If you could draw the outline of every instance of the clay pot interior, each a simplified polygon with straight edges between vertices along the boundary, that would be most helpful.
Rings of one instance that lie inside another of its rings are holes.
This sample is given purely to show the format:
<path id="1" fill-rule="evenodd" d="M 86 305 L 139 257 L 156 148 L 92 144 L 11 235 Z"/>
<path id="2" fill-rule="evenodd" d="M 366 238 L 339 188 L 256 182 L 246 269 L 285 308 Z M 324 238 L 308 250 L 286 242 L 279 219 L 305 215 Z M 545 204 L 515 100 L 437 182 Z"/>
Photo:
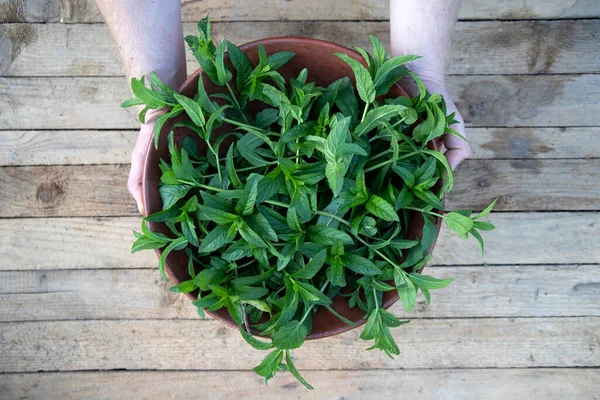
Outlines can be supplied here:
<path id="1" fill-rule="evenodd" d="M 253 66 L 258 63 L 258 43 L 262 44 L 269 54 L 281 51 L 290 51 L 296 54 L 292 60 L 278 70 L 286 80 L 297 76 L 304 67 L 308 68 L 308 81 L 314 81 L 318 86 L 326 87 L 338 79 L 347 76 L 354 82 L 354 74 L 348 65 L 336 56 L 333 52 L 342 52 L 363 62 L 358 53 L 342 46 L 325 41 L 294 37 L 281 37 L 265 39 L 245 44 L 239 47 L 248 55 Z M 175 123 L 188 118 L 185 114 L 174 119 L 168 120 L 162 130 L 157 151 L 154 146 L 153 139 L 148 149 L 144 171 L 143 186 L 145 211 L 149 214 L 161 211 L 162 205 L 158 190 L 161 173 L 159 166 L 159 159 L 169 160 L 168 143 L 168 135 Z M 343 332 L 353 328 L 337 318 L 322 306 L 314 316 L 312 332 L 307 339 L 322 338 Z M 190 279 L 187 268 L 188 260 L 184 251 L 175 251 L 168 256 L 165 267 L 167 273 L 175 283 Z M 197 93 L 198 78 L 202 77 L 207 93 L 226 92 L 227 89 L 214 84 L 198 69 L 179 87 L 179 92 L 191 98 Z M 347 297 L 337 296 L 333 300 L 332 308 L 345 317 L 360 324 L 364 323 L 364 312 L 358 308 L 349 308 Z M 174 129 L 174 140 L 179 149 L 184 138 L 190 135 L 198 144 L 201 152 L 206 150 L 206 145 L 194 132 L 186 128 L 179 127 Z M 423 220 L 420 214 L 416 213 L 411 217 L 406 238 L 413 239 L 422 235 Z M 209 314 L 233 327 L 237 327 L 225 308 Z M 384 308 L 388 308 L 399 299 L 396 290 L 383 293 Z M 161 223 L 149 223 L 149 229 L 171 236 L 167 227 Z M 407 96 L 404 90 L 397 84 L 390 89 L 387 97 Z M 221 133 L 231 131 L 232 126 L 223 126 L 219 129 Z M 188 293 L 190 299 L 196 299 L 198 293 Z M 437 218 L 436 224 L 439 232 L 441 219 Z M 235 76 L 235 70 L 226 59 L 230 69 Z M 229 146 L 220 146 L 225 150 Z"/>

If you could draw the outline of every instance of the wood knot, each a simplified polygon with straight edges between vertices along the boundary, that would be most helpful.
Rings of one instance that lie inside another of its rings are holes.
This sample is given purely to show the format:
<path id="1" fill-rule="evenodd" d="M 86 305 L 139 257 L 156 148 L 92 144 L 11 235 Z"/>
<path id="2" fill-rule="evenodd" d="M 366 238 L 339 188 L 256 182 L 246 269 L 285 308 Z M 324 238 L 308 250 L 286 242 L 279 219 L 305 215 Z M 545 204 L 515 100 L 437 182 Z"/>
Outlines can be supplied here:
<path id="1" fill-rule="evenodd" d="M 36 199 L 40 201 L 45 207 L 49 207 L 54 206 L 59 202 L 64 192 L 62 185 L 58 182 L 46 182 L 39 185 L 36 194 Z"/>

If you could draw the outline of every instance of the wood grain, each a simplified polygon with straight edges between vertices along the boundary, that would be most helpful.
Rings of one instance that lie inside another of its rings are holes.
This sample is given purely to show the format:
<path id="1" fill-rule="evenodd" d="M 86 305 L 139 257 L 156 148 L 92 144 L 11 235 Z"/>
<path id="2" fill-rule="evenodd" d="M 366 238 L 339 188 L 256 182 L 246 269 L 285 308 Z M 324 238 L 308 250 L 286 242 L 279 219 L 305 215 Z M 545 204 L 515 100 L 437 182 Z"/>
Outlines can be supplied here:
<path id="1" fill-rule="evenodd" d="M 101 165 L 97 166 L 66 166 L 55 167 L 51 166 L 35 167 L 6 167 L 0 169 L 0 196 L 3 200 L 0 215 L 4 217 L 17 216 L 100 216 L 133 215 L 138 214 L 135 202 L 127 190 L 127 178 L 129 170 L 129 165 Z"/>
<path id="2" fill-rule="evenodd" d="M 449 90 L 468 124 L 477 127 L 523 127 L 598 126 L 595 116 L 600 114 L 600 74 L 594 75 L 478 76 L 452 76 L 448 78 Z M 139 126 L 136 113 L 131 110 L 120 109 L 118 104 L 131 96 L 124 78 L 117 77 L 86 77 L 70 78 L 58 77 L 54 78 L 4 78 L 0 80 L 0 125 L 4 130 L 59 129 L 134 129 Z M 36 107 L 31 107 L 32 98 L 36 103 Z"/>
<path id="3" fill-rule="evenodd" d="M 58 218 L 0 219 L 0 266 L 0 270 L 100 269 L 105 268 L 157 268 L 157 259 L 153 252 L 149 251 L 129 255 L 129 250 L 133 240 L 132 229 L 139 230 L 140 221 L 138 217 L 123 218 Z M 491 213 L 488 220 L 496 226 L 496 230 L 483 233 L 487 244 L 485 255 L 481 256 L 477 243 L 473 240 L 463 240 L 444 227 L 441 231 L 430 265 L 470 265 L 553 264 L 600 263 L 600 248 L 597 244 L 597 239 L 600 235 L 600 213 L 591 212 L 513 213 Z"/>
<path id="4" fill-rule="evenodd" d="M 460 22 L 456 25 L 448 70 L 448 74 L 495 74 L 594 73 L 600 72 L 600 41 L 596 40 L 600 33 L 600 20 L 559 21 L 477 22 Z M 105 25 L 13 24 L 0 26 L 0 37 L 10 54 L 0 58 L 0 74 L 7 76 L 121 76 L 123 72 L 112 38 Z M 242 43 L 266 37 L 295 35 L 312 37 L 333 41 L 350 47 L 357 46 L 371 48 L 369 34 L 377 35 L 389 49 L 389 22 L 360 22 L 279 21 L 267 24 L 260 22 L 236 22 L 214 23 L 213 34 L 217 41 L 225 37 L 235 43 Z M 185 23 L 184 35 L 197 35 L 196 23 Z M 188 69 L 190 73 L 198 68 L 198 63 L 188 51 Z"/>
<path id="5" fill-rule="evenodd" d="M 45 165 L 74 164 L 78 165 L 87 164 L 128 164 L 130 160 L 130 154 L 134 146 L 139 131 L 133 130 L 123 130 L 119 131 L 0 131 L 0 166 L 22 166 Z"/>
<path id="6" fill-rule="evenodd" d="M 560 158 L 565 159 L 600 158 L 600 128 L 578 128 L 574 127 L 568 128 L 541 128 L 534 127 L 530 128 L 467 128 L 466 132 L 472 149 L 471 159 L 545 159 Z"/>
<path id="7" fill-rule="evenodd" d="M 600 160 L 537 160 L 467 160 L 456 169 L 456 183 L 454 189 L 448 196 L 447 210 L 468 208 L 481 211 L 497 197 L 496 210 L 595 210 L 600 209 L 600 186 L 596 183 L 600 182 Z"/>
<path id="8" fill-rule="evenodd" d="M 575 318 L 472 319 L 418 320 L 392 331 L 403 355 L 393 360 L 382 353 L 366 352 L 367 343 L 359 341 L 360 330 L 354 330 L 329 338 L 306 343 L 303 347 L 294 351 L 297 366 L 302 369 L 369 369 L 436 368 L 502 368 L 561 367 L 569 366 L 588 367 L 598 365 L 600 318 L 595 317 Z M 3 360 L 0 372 L 23 372 L 122 369 L 184 370 L 189 369 L 214 370 L 249 369 L 259 363 L 265 353 L 251 350 L 241 337 L 238 331 L 214 321 L 206 323 L 190 320 L 173 320 L 168 322 L 157 320 L 103 320 L 12 323 L 1 323 L 0 356 Z"/>
<path id="9" fill-rule="evenodd" d="M 120 268 L 107 270 L 57 270 L 0 272 L 0 303 L 3 304 L 0 321 L 5 322 L 47 320 L 114 319 L 199 319 L 195 309 L 184 295 L 169 292 L 168 288 L 172 284 L 163 282 L 156 269 L 144 269 L 126 270 Z M 407 314 L 399 303 L 390 310 L 403 318 L 440 318 L 575 316 L 600 316 L 600 289 L 600 265 L 550 266 L 511 266 L 490 267 L 428 267 L 425 273 L 438 278 L 454 278 L 451 288 L 432 292 L 432 303 L 428 307 L 420 294 L 414 312 Z"/>
<path id="10" fill-rule="evenodd" d="M 314 0 L 281 2 L 276 0 L 268 0 L 261 3 L 262 7 L 256 7 L 251 0 L 236 1 L 232 0 L 217 1 L 182 1 L 182 14 L 184 21 L 195 22 L 209 14 L 214 21 L 231 20 L 258 20 L 262 21 L 275 20 L 384 20 L 389 18 L 388 1 L 369 0 L 349 3 L 343 7 L 337 7 L 332 2 Z M 459 15 L 459 19 L 513 19 L 592 18 L 600 16 L 598 4 L 592 0 L 569 0 L 529 1 L 511 0 L 500 2 L 489 0 L 464 0 Z M 7 0 L 0 6 L 0 22 L 101 22 L 102 18 L 94 1 L 58 0 Z"/>
<path id="11" fill-rule="evenodd" d="M 600 179 L 600 159 L 584 160 L 468 160 L 457 168 L 455 188 L 448 197 L 447 210 L 470 208 L 476 210 L 482 210 L 497 197 L 496 211 L 581 210 L 600 210 L 600 187 L 596 184 Z M 1 200 L 0 217 L 65 216 L 71 217 L 88 216 L 125 216 L 138 214 L 137 208 L 126 187 L 129 165 L 84 165 L 72 166 L 0 167 L 0 196 Z"/>
<path id="12" fill-rule="evenodd" d="M 600 371 L 596 369 L 533 369 L 396 370 L 324 371 L 303 371 L 302 373 L 314 387 L 320 398 L 355 400 L 378 400 L 384 398 L 393 398 L 399 393 L 412 399 L 438 399 L 457 398 L 465 400 L 503 400 L 510 398 L 561 400 L 587 400 L 596 398 L 600 379 Z M 200 393 L 207 398 L 214 399 L 244 398 L 250 400 L 293 398 L 314 400 L 316 394 L 305 389 L 288 374 L 279 374 L 265 388 L 263 379 L 248 371 L 223 372 L 219 371 L 119 371 L 107 372 L 38 373 L 0 375 L 0 390 L 10 398 L 21 398 L 46 400 L 67 399 L 129 400 L 134 392 L 137 399 L 181 399 L 193 393 Z"/>
<path id="13" fill-rule="evenodd" d="M 128 163 L 138 132 L 137 130 L 103 131 L 0 131 L 0 166 L 72 165 L 97 164 L 115 164 Z M 583 128 L 467 128 L 467 134 L 472 150 L 471 160 L 478 159 L 565 159 L 600 158 L 600 128 L 589 127 Z"/>
<path id="14" fill-rule="evenodd" d="M 101 268 L 157 268 L 157 259 L 153 252 L 142 252 L 131 255 L 130 250 L 133 238 L 132 229 L 140 230 L 141 218 L 37 218 L 35 219 L 0 219 L 0 253 L 0 270 L 19 270 L 38 269 L 49 270 L 65 268 L 70 269 Z"/>

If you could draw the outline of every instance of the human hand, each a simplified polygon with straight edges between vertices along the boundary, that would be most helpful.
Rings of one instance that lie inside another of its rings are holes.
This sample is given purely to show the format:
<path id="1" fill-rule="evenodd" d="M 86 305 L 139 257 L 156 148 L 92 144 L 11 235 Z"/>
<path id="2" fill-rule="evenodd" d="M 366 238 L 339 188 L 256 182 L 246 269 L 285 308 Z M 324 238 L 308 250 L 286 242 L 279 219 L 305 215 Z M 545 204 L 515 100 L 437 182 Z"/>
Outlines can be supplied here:
<path id="1" fill-rule="evenodd" d="M 152 137 L 156 119 L 166 111 L 162 110 L 149 110 L 146 115 L 146 122 L 142 124 L 137 138 L 136 143 L 131 155 L 131 163 L 127 186 L 130 193 L 136 202 L 140 214 L 147 215 L 142 200 L 142 183 L 145 159 L 150 141 Z"/>
<path id="2" fill-rule="evenodd" d="M 463 117 L 452 100 L 446 88 L 445 80 L 442 76 L 433 77 L 426 73 L 421 73 L 413 68 L 413 72 L 420 76 L 428 92 L 432 94 L 437 93 L 443 97 L 446 103 L 446 110 L 448 115 L 455 113 L 454 119 L 459 122 L 450 127 L 466 138 L 465 127 Z M 471 149 L 469 143 L 454 135 L 450 134 L 444 134 L 441 139 L 446 149 L 445 155 L 450 165 L 453 170 L 463 161 L 471 155 Z M 401 80 L 401 86 L 407 91 L 410 96 L 414 96 L 418 94 L 418 89 L 411 77 Z"/>

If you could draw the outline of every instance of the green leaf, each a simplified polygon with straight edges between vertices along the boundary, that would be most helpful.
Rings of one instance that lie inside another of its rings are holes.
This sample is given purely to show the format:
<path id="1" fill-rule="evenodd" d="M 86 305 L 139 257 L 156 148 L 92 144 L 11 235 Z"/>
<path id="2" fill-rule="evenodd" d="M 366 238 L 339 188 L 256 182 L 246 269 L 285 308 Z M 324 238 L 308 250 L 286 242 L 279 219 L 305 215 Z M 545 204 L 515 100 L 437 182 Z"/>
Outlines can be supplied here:
<path id="1" fill-rule="evenodd" d="M 380 328 L 379 313 L 379 309 L 373 309 L 369 314 L 367 321 L 363 330 L 361 333 L 360 338 L 363 340 L 370 340 L 374 339 L 379 336 Z"/>
<path id="2" fill-rule="evenodd" d="M 372 276 L 379 275 L 381 272 L 381 270 L 375 266 L 373 262 L 361 256 L 354 254 L 346 254 L 340 257 L 345 264 L 347 268 L 358 274 Z"/>
<path id="3" fill-rule="evenodd" d="M 448 187 L 448 191 L 450 191 L 453 187 L 453 172 L 448 162 L 446 157 L 441 153 L 437 151 L 433 150 L 423 150 L 422 152 L 426 154 L 428 154 L 434 157 L 443 164 L 448 174 L 446 186 Z"/>
<path id="4" fill-rule="evenodd" d="M 346 285 L 344 266 L 343 262 L 341 261 L 339 257 L 335 257 L 330 266 L 327 268 L 326 273 L 327 278 L 329 279 L 332 285 L 341 287 L 345 287 Z"/>
<path id="5" fill-rule="evenodd" d="M 319 271 L 322 267 L 326 259 L 327 255 L 327 251 L 325 249 L 320 251 L 302 268 L 293 274 L 291 275 L 295 278 L 300 279 L 312 279 Z"/>
<path id="6" fill-rule="evenodd" d="M 268 293 L 268 289 L 262 287 L 240 286 L 236 286 L 234 291 L 235 295 L 239 297 L 239 300 L 243 301 L 250 300 L 255 300 L 260 298 L 264 296 Z"/>
<path id="7" fill-rule="evenodd" d="M 217 47 L 215 56 L 217 76 L 218 81 L 221 86 L 223 86 L 232 79 L 232 75 L 230 71 L 225 67 L 224 60 L 224 55 L 226 47 L 228 42 L 223 39 Z"/>
<path id="8" fill-rule="evenodd" d="M 299 348 L 304 342 L 308 333 L 307 325 L 301 324 L 299 321 L 293 320 L 288 322 L 272 334 L 272 342 L 274 346 L 280 349 L 292 349 Z"/>
<path id="9" fill-rule="evenodd" d="M 477 229 L 478 230 L 488 231 L 496 229 L 495 228 L 495 226 L 493 224 L 485 222 L 479 221 L 474 221 L 473 224 L 473 228 Z"/>
<path id="10" fill-rule="evenodd" d="M 269 222 L 263 215 L 258 212 L 254 212 L 254 213 L 245 219 L 245 220 L 253 231 L 254 231 L 263 238 L 268 240 L 272 242 L 277 242 L 278 238 L 276 233 L 274 229 L 270 226 Z"/>
<path id="11" fill-rule="evenodd" d="M 242 286 L 255 285 L 259 284 L 269 279 L 274 273 L 275 269 L 274 267 L 258 275 L 253 276 L 243 277 L 236 278 L 231 281 L 234 287 Z"/>
<path id="12" fill-rule="evenodd" d="M 331 299 L 325 295 L 315 287 L 307 283 L 299 282 L 294 280 L 294 287 L 298 293 L 304 300 L 306 302 L 324 305 L 327 305 L 332 303 Z"/>
<path id="13" fill-rule="evenodd" d="M 259 128 L 267 128 L 278 120 L 279 116 L 279 110 L 272 108 L 268 108 L 256 114 L 255 121 L 255 125 Z"/>
<path id="14" fill-rule="evenodd" d="M 231 182 L 234 187 L 239 188 L 242 184 L 238 176 L 235 168 L 234 159 L 234 149 L 235 145 L 233 142 L 229 148 L 226 158 L 226 168 L 229 178 Z"/>
<path id="15" fill-rule="evenodd" d="M 372 214 L 377 217 L 387 221 L 399 221 L 398 215 L 394 209 L 392 205 L 382 198 L 376 195 L 371 195 L 366 205 L 367 210 Z"/>
<path id="16" fill-rule="evenodd" d="M 473 217 L 474 220 L 479 219 L 488 215 L 492 210 L 496 203 L 498 199 L 497 198 L 480 213 Z"/>
<path id="17" fill-rule="evenodd" d="M 301 138 L 304 138 L 315 133 L 316 121 L 307 121 L 293 127 L 289 130 L 283 133 L 280 140 L 284 142 L 291 142 Z"/>
<path id="18" fill-rule="evenodd" d="M 447 286 L 454 280 L 450 278 L 446 279 L 437 279 L 433 277 L 419 274 L 420 273 L 409 273 L 409 279 L 417 286 L 422 289 L 428 290 L 439 289 Z"/>
<path id="19" fill-rule="evenodd" d="M 356 128 L 354 132 L 356 136 L 360 136 L 369 132 L 377 127 L 380 123 L 384 122 L 388 122 L 392 117 L 400 115 L 400 114 L 406 107 L 399 105 L 392 105 L 390 104 L 377 107 L 371 110 L 367 113 L 365 118 Z"/>
<path id="20" fill-rule="evenodd" d="M 252 133 L 248 133 L 241 138 L 241 139 L 237 141 L 236 145 L 239 152 L 242 157 L 252 165 L 256 167 L 262 167 L 268 165 L 268 162 L 259 155 L 256 150 L 259 145 L 260 145 L 261 141 L 257 136 Z"/>
<path id="21" fill-rule="evenodd" d="M 201 254 L 208 254 L 213 252 L 217 250 L 227 244 L 231 242 L 235 237 L 236 229 L 235 224 L 231 225 L 219 225 L 209 232 L 208 235 L 201 240 L 200 245 L 198 251 Z"/>
<path id="22" fill-rule="evenodd" d="M 313 390 L 315 388 L 309 384 L 300 374 L 295 365 L 293 361 L 290 353 L 289 350 L 286 350 L 286 362 L 289 369 L 293 376 L 309 390 Z"/>
<path id="23" fill-rule="evenodd" d="M 451 212 L 446 215 L 445 221 L 447 226 L 462 237 L 467 239 L 467 234 L 473 227 L 473 220 L 460 214 L 456 212 Z"/>
<path id="24" fill-rule="evenodd" d="M 397 199 L 394 207 L 396 211 L 398 211 L 408 206 L 412 203 L 414 199 L 414 195 L 407 186 L 404 186 L 400 192 Z"/>
<path id="25" fill-rule="evenodd" d="M 350 235 L 342 231 L 332 228 L 320 225 L 316 225 L 314 226 L 310 226 L 307 231 L 310 239 L 313 242 L 325 245 L 333 245 L 339 239 L 343 244 L 348 245 L 354 244 L 354 242 Z"/>
<path id="26" fill-rule="evenodd" d="M 181 293 L 188 293 L 193 291 L 197 289 L 197 287 L 193 280 L 187 280 L 169 288 L 170 292 Z"/>
<path id="27" fill-rule="evenodd" d="M 182 185 L 164 185 L 159 188 L 159 192 L 163 205 L 163 210 L 169 209 L 177 203 L 181 199 L 186 196 L 191 187 Z"/>
<path id="28" fill-rule="evenodd" d="M 405 165 L 401 164 L 397 164 L 392 167 L 393 171 L 400 176 L 406 185 L 410 188 L 412 188 L 415 184 L 415 180 L 416 180 L 415 176 L 411 170 Z"/>
<path id="29" fill-rule="evenodd" d="M 277 349 L 268 354 L 258 366 L 254 367 L 254 371 L 259 375 L 264 377 L 267 380 L 273 377 L 280 367 L 280 364 L 283 358 L 283 350 Z"/>
<path id="30" fill-rule="evenodd" d="M 165 263 L 168 256 L 172 251 L 176 250 L 180 250 L 184 248 L 188 245 L 188 240 L 184 237 L 179 237 L 171 242 L 167 247 L 163 250 L 159 259 L 159 270 L 164 280 L 167 280 L 165 269 Z"/>
<path id="31" fill-rule="evenodd" d="M 414 285 L 411 280 L 407 277 L 406 273 L 395 270 L 394 273 L 394 278 L 397 290 L 399 297 L 407 312 L 411 312 L 413 309 L 416 302 L 416 289 Z"/>
<path id="32" fill-rule="evenodd" d="M 131 250 L 132 254 L 143 250 L 158 249 L 166 246 L 166 243 L 161 241 L 162 242 L 155 241 L 151 239 L 144 237 L 139 237 L 133 244 Z"/>
<path id="33" fill-rule="evenodd" d="M 258 192 L 257 187 L 260 176 L 253 173 L 248 179 L 241 196 L 237 204 L 235 209 L 238 214 L 243 215 L 248 215 L 252 214 L 255 205 Z"/>
<path id="34" fill-rule="evenodd" d="M 334 196 L 335 197 L 339 196 L 343 188 L 344 180 L 344 176 L 346 172 L 346 165 L 343 163 L 337 163 L 333 164 L 329 162 L 326 166 L 325 173 L 329 186 Z"/>
<path id="35" fill-rule="evenodd" d="M 242 328 L 241 327 L 240 332 L 245 341 L 249 344 L 254 348 L 258 350 L 268 350 L 274 347 L 272 343 L 264 342 L 257 339 L 253 336 L 249 334 Z"/>
<path id="36" fill-rule="evenodd" d="M 265 64 L 269 65 L 272 70 L 277 70 L 291 60 L 295 55 L 294 53 L 286 51 L 282 51 L 273 54 L 268 57 Z"/>
<path id="37" fill-rule="evenodd" d="M 248 78 L 252 70 L 252 66 L 248 58 L 245 53 L 231 42 L 227 41 L 227 50 L 231 61 L 233 66 L 237 70 L 236 82 L 236 86 L 239 92 L 243 92 L 245 80 Z"/>
<path id="38" fill-rule="evenodd" d="M 365 103 L 370 104 L 375 100 L 375 88 L 369 71 L 357 60 L 348 56 L 348 55 L 341 53 L 333 53 L 348 64 L 352 69 L 354 73 L 358 92 L 360 97 Z"/>
<path id="39" fill-rule="evenodd" d="M 435 117 L 435 123 L 432 130 L 426 138 L 425 143 L 430 141 L 443 135 L 445 130 L 446 122 L 446 117 L 443 112 L 437 104 L 433 105 Z"/>
<path id="40" fill-rule="evenodd" d="M 242 221 L 237 223 L 239 232 L 243 239 L 255 246 L 266 249 L 267 245 L 258 233 L 257 233 L 252 229 L 250 227 L 246 222 Z"/>
<path id="41" fill-rule="evenodd" d="M 206 122 L 204 115 L 200 106 L 198 103 L 187 97 L 176 93 L 174 96 L 178 102 L 184 109 L 194 124 L 200 127 L 204 126 Z"/>
<path id="42" fill-rule="evenodd" d="M 384 62 L 378 69 L 374 79 L 374 84 L 377 90 L 385 86 L 386 78 L 396 69 L 402 66 L 407 63 L 415 60 L 421 57 L 420 56 L 412 55 L 405 55 L 403 56 L 397 56 L 390 59 Z"/>
<path id="43" fill-rule="evenodd" d="M 478 242 L 480 246 L 482 256 L 484 253 L 484 243 L 483 239 L 480 234 L 476 229 L 472 229 L 469 233 L 475 237 Z"/>
<path id="44" fill-rule="evenodd" d="M 424 121 L 415 127 L 412 134 L 415 141 L 420 142 L 424 142 L 433 130 L 435 122 L 435 117 L 429 106 L 425 105 L 427 116 Z"/>
<path id="45" fill-rule="evenodd" d="M 205 206 L 201 206 L 198 214 L 201 220 L 213 221 L 219 225 L 226 225 L 230 224 L 238 219 L 238 216 L 215 208 Z"/>

